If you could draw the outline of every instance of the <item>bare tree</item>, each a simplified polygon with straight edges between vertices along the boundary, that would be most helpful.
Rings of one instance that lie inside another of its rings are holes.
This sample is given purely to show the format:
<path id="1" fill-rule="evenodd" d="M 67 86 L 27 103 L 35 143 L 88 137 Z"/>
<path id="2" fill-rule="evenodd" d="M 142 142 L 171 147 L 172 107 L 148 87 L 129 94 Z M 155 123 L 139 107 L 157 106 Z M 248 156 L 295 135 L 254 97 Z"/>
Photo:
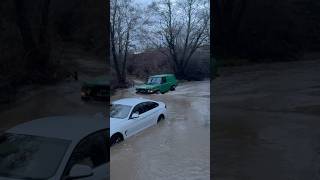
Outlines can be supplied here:
<path id="1" fill-rule="evenodd" d="M 148 12 L 154 15 L 152 20 L 148 15 L 146 22 L 153 27 L 149 29 L 148 33 L 143 33 L 143 36 L 148 38 L 148 41 L 155 45 L 159 50 L 164 49 L 163 53 L 167 55 L 168 59 L 172 62 L 173 69 L 179 79 L 185 77 L 186 70 L 192 56 L 198 48 L 205 44 L 208 44 L 209 38 L 209 22 L 210 18 L 209 11 L 209 1 L 205 0 L 179 0 L 175 1 L 171 0 L 159 0 L 150 5 Z M 145 35 L 149 33 L 149 37 Z"/>
<path id="2" fill-rule="evenodd" d="M 131 46 L 132 39 L 132 35 L 136 24 L 139 18 L 138 11 L 137 7 L 134 7 L 131 0 L 112 0 L 110 10 L 110 23 L 111 27 L 110 30 L 111 50 L 114 68 L 115 69 L 119 84 L 126 84 L 126 67 L 128 56 L 129 50 Z"/>
<path id="3" fill-rule="evenodd" d="M 17 17 L 17 24 L 19 28 L 21 35 L 25 52 L 25 58 L 28 62 L 28 70 L 41 73 L 45 73 L 47 69 L 45 67 L 50 58 L 51 47 L 49 38 L 48 33 L 48 20 L 49 16 L 50 4 L 51 0 L 47 0 L 41 1 L 41 6 L 40 13 L 41 21 L 39 25 L 39 37 L 35 36 L 32 27 L 32 25 L 28 18 L 28 2 L 25 0 L 15 0 L 15 4 Z"/>

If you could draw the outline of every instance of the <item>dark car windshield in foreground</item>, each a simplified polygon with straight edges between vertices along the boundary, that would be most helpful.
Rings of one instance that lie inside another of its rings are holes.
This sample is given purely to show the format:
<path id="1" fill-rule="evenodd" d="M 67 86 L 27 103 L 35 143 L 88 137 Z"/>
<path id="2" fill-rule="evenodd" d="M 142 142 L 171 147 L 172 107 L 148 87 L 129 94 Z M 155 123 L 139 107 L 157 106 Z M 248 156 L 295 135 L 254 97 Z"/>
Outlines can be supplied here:
<path id="1" fill-rule="evenodd" d="M 147 84 L 161 84 L 161 78 L 159 77 L 150 77 L 147 82 Z"/>
<path id="2" fill-rule="evenodd" d="M 42 137 L 27 135 L 9 133 L 5 133 L 0 136 L 0 177 L 5 177 L 23 179 L 47 179 L 53 176 L 58 168 L 61 162 L 70 143 L 70 141 L 61 139 Z"/>
<path id="3" fill-rule="evenodd" d="M 110 108 L 110 117 L 113 118 L 117 118 L 122 119 L 126 118 L 129 114 L 131 109 L 131 106 L 118 104 L 112 104 Z"/>

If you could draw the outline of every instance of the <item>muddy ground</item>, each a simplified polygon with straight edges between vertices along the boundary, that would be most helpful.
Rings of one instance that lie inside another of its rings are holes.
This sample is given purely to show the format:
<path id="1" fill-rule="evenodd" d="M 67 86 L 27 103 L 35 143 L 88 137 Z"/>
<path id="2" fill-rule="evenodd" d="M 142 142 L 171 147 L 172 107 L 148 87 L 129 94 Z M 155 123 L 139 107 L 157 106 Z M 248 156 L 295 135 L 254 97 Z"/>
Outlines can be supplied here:
<path id="1" fill-rule="evenodd" d="M 212 118 L 214 129 L 211 133 L 212 143 L 212 157 L 214 180 L 271 180 L 320 180 L 320 61 L 314 61 L 288 62 L 269 64 L 264 64 L 220 69 L 221 76 L 214 80 L 211 84 L 213 95 L 210 103 L 213 107 Z"/>
<path id="2" fill-rule="evenodd" d="M 9 104 L 0 104 L 0 132 L 23 122 L 26 122 L 35 119 L 49 116 L 68 115 L 94 115 L 105 111 L 106 103 L 102 101 L 100 102 L 85 102 L 81 100 L 80 91 L 81 93 L 81 86 L 84 81 L 92 79 L 97 76 L 106 74 L 106 68 L 105 61 L 101 61 L 100 59 L 90 56 L 83 55 L 82 51 L 78 49 L 67 49 L 66 55 L 64 57 L 63 62 L 67 64 L 79 73 L 79 80 L 77 81 L 71 78 L 65 80 L 56 84 L 42 86 L 36 85 L 30 86 L 26 86 L 18 90 L 17 100 Z"/>
<path id="3" fill-rule="evenodd" d="M 121 180 L 125 179 L 130 180 L 183 180 L 201 180 L 210 179 L 210 108 L 210 81 L 201 81 L 197 82 L 186 82 L 179 85 L 175 90 L 165 94 L 143 95 L 136 95 L 133 88 L 119 91 L 110 100 L 128 97 L 142 97 L 160 101 L 166 103 L 168 111 L 168 115 L 166 119 L 159 124 L 148 129 L 116 145 L 111 148 L 111 179 L 117 180 Z"/>

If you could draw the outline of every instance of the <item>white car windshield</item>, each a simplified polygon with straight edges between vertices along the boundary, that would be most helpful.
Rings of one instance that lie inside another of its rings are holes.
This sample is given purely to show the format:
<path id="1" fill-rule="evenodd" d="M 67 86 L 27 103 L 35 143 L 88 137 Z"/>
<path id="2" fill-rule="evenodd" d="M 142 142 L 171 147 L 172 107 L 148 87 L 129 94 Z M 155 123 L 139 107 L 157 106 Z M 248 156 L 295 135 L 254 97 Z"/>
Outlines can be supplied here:
<path id="1" fill-rule="evenodd" d="M 126 118 L 129 114 L 132 106 L 125 105 L 119 104 L 112 104 L 110 108 L 110 117 L 113 118 L 117 118 L 122 119 Z"/>
<path id="2" fill-rule="evenodd" d="M 66 140 L 51 138 L 34 136 L 28 135 L 6 133 L 0 136 L 0 177 L 5 177 L 21 179 L 47 179 L 51 177 L 55 174 L 66 151 L 71 141 Z"/>
<path id="3" fill-rule="evenodd" d="M 161 78 L 159 77 L 150 77 L 147 82 L 147 84 L 161 84 Z"/>

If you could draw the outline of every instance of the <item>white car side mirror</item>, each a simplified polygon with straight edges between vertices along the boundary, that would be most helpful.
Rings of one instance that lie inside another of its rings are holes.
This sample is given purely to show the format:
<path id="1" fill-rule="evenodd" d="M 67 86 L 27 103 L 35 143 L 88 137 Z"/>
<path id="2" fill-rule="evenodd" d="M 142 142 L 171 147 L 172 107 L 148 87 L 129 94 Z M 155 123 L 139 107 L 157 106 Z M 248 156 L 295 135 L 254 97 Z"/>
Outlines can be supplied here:
<path id="1" fill-rule="evenodd" d="M 131 119 L 134 119 L 139 117 L 139 114 L 137 113 L 133 113 L 131 117 Z"/>
<path id="2" fill-rule="evenodd" d="M 69 175 L 67 179 L 75 179 L 88 177 L 93 175 L 93 171 L 91 167 L 86 165 L 75 164 L 71 169 Z"/>

